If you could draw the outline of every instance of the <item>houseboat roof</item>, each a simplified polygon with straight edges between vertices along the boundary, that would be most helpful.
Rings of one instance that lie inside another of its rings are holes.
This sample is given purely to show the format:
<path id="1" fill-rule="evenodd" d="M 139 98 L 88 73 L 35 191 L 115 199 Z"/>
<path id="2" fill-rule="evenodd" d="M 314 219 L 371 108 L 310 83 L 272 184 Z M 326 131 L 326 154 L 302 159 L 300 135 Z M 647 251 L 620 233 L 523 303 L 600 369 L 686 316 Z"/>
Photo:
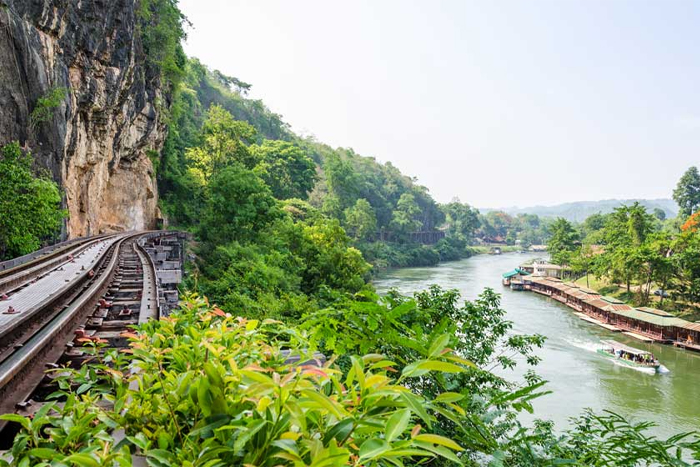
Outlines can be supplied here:
<path id="1" fill-rule="evenodd" d="M 619 315 L 658 326 L 673 326 L 682 327 L 687 321 L 681 319 L 670 315 L 668 316 L 661 316 L 636 309 L 631 309 L 627 310 L 607 310 Z"/>
<path id="2" fill-rule="evenodd" d="M 519 268 L 516 268 L 512 270 L 503 274 L 502 277 L 505 278 L 510 278 L 519 275 L 530 275 L 530 273 Z"/>
<path id="3" fill-rule="evenodd" d="M 598 295 L 596 294 L 592 294 L 587 291 L 583 289 L 572 289 L 566 292 L 568 293 L 568 294 L 580 300 L 586 301 L 587 300 L 593 299 L 598 297 Z"/>
<path id="4" fill-rule="evenodd" d="M 634 348 L 618 342 L 614 341 L 606 340 L 608 341 L 602 341 L 604 345 L 606 345 L 616 350 L 621 350 L 627 353 L 635 355 L 651 355 L 650 352 Z"/>
<path id="5" fill-rule="evenodd" d="M 599 297 L 595 297 L 587 300 L 584 300 L 584 302 L 596 308 L 598 308 L 602 309 L 608 305 L 609 303 L 603 300 Z"/>
<path id="6" fill-rule="evenodd" d="M 685 321 L 681 324 L 676 325 L 677 327 L 693 331 L 700 331 L 700 322 L 689 322 L 681 319 L 681 321 Z"/>
<path id="7" fill-rule="evenodd" d="M 647 313 L 649 313 L 654 314 L 660 316 L 664 316 L 668 317 L 669 316 L 673 316 L 672 314 L 665 311 L 648 307 L 639 307 L 636 309 Z"/>
<path id="8" fill-rule="evenodd" d="M 602 296 L 601 299 L 611 304 L 624 304 L 625 302 L 616 298 L 607 296 Z"/>

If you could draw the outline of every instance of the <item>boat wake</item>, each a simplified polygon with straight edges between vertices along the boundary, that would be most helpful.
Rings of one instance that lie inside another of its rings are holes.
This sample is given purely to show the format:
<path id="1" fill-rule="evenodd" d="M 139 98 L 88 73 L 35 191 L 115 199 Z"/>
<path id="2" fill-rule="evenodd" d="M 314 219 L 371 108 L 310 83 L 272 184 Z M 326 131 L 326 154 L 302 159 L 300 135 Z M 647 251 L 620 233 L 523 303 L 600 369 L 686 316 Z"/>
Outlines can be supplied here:
<path id="1" fill-rule="evenodd" d="M 597 352 L 601 347 L 600 343 L 593 342 L 589 341 L 583 341 L 571 340 L 570 343 L 575 347 L 588 351 L 593 352 Z"/>
<path id="2" fill-rule="evenodd" d="M 642 373 L 653 375 L 657 373 L 656 369 L 647 367 L 631 366 L 613 358 L 609 358 L 609 360 L 616 365 L 624 368 L 633 370 L 638 371 Z"/>
<path id="3" fill-rule="evenodd" d="M 658 369 L 632 366 L 613 358 L 606 358 L 616 365 L 648 374 L 666 374 L 671 373 L 669 369 L 662 364 Z M 589 352 L 598 353 L 598 350 L 602 348 L 599 342 L 572 340 L 568 342 L 575 347 Z"/>

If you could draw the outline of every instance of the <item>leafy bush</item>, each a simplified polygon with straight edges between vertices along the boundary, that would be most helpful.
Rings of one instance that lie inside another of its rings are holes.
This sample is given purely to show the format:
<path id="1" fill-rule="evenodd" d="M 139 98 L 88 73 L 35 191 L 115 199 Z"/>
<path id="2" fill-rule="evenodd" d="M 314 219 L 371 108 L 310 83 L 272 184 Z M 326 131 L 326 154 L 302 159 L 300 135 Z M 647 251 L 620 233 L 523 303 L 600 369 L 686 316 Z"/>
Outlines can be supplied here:
<path id="1" fill-rule="evenodd" d="M 0 156 L 0 259 L 10 258 L 29 253 L 39 248 L 44 240 L 49 239 L 58 232 L 66 212 L 60 208 L 61 194 L 57 185 L 46 173 L 35 174 L 32 170 L 33 159 L 31 155 L 23 152 L 18 143 L 14 142 L 3 147 Z"/>
<path id="2" fill-rule="evenodd" d="M 35 131 L 41 124 L 49 121 L 53 118 L 55 111 L 61 104 L 66 97 L 67 89 L 63 87 L 56 87 L 47 91 L 46 94 L 38 99 L 30 115 L 30 128 Z"/>
<path id="3" fill-rule="evenodd" d="M 182 311 L 142 326 L 140 335 L 133 334 L 129 352 L 120 356 L 111 351 L 88 367 L 91 371 L 60 369 L 62 390 L 53 395 L 64 400 L 66 405 L 47 405 L 31 419 L 9 414 L 3 419 L 16 421 L 23 427 L 12 448 L 14 465 L 37 465 L 51 462 L 68 465 L 130 465 L 131 450 L 145 456 L 150 466 L 223 466 L 227 465 L 302 466 L 386 465 L 422 459 L 443 458 L 459 463 L 460 446 L 450 439 L 430 432 L 437 421 L 432 411 L 454 412 L 446 402 L 450 395 L 429 402 L 407 388 L 407 382 L 429 373 L 466 371 L 463 364 L 453 361 L 441 338 L 434 345 L 434 356 L 417 362 L 400 374 L 393 370 L 394 363 L 377 354 L 350 358 L 352 368 L 345 374 L 331 360 L 322 366 L 286 363 L 291 356 L 299 356 L 302 362 L 310 360 L 309 343 L 295 330 L 275 321 L 259 321 L 231 317 L 200 299 L 191 298 L 185 302 Z M 126 438 L 116 443 L 113 430 L 124 430 Z"/>

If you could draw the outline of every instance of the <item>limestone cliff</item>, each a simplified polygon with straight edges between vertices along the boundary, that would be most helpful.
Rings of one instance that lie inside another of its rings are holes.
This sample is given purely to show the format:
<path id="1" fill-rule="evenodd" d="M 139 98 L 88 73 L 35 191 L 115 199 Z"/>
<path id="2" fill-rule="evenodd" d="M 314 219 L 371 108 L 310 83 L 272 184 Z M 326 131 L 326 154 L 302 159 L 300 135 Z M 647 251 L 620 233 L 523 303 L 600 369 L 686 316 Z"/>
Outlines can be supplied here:
<path id="1" fill-rule="evenodd" d="M 167 131 L 156 106 L 168 104 L 162 92 L 158 72 L 148 70 L 137 30 L 136 0 L 0 0 L 0 145 L 15 139 L 32 151 L 41 165 L 47 167 L 62 185 L 69 214 L 67 233 L 71 237 L 102 232 L 151 228 L 158 216 L 156 183 L 148 151 L 160 151 Z M 59 106 L 52 110 L 47 121 L 30 126 L 30 116 L 39 99 L 55 89 L 66 90 Z"/>

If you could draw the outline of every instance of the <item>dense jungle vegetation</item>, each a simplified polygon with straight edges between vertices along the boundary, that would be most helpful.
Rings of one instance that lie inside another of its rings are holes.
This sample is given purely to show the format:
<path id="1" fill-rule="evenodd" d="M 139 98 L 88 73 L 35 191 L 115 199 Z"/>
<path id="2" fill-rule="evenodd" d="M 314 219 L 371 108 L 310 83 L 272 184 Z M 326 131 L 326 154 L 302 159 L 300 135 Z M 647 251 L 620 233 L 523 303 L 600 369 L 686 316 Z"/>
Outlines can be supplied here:
<path id="1" fill-rule="evenodd" d="M 596 288 L 630 302 L 637 306 L 654 306 L 693 320 L 700 318 L 700 234 L 698 230 L 700 223 L 700 175 L 696 167 L 690 167 L 679 181 L 673 195 L 680 208 L 679 216 L 668 220 L 663 211 L 658 209 L 651 213 L 639 203 L 619 207 L 609 214 L 596 214 L 589 217 L 581 224 L 573 224 L 562 218 L 556 220 L 551 228 L 552 235 L 549 241 L 549 250 L 555 262 L 569 267 L 583 285 L 590 286 L 592 276 Z"/>
<path id="2" fill-rule="evenodd" d="M 579 248 L 575 227 L 529 215 L 482 214 L 458 200 L 441 206 L 424 189 L 392 165 L 299 137 L 260 101 L 246 97 L 251 85 L 208 69 L 194 58 L 184 59 L 180 45 L 185 21 L 173 0 L 142 1 L 143 36 L 152 62 L 173 87 L 168 139 L 156 166 L 163 210 L 172 226 L 193 232 L 196 259 L 186 284 L 191 292 L 175 314 L 136 328 L 126 352 L 94 350 L 94 360 L 79 369 L 57 369 L 61 390 L 52 395 L 57 404 L 46 405 L 32 417 L 2 416 L 22 426 L 11 450 L 13 460 L 0 465 L 132 466 L 132 454 L 143 456 L 149 466 L 402 466 L 406 465 L 529 466 L 576 465 L 580 466 L 699 465 L 700 439 L 695 432 L 660 440 L 649 434 L 649 423 L 628 421 L 612 413 L 584 413 L 563 432 L 544 419 L 524 425 L 520 415 L 533 412 L 532 400 L 547 393 L 547 385 L 535 372 L 543 336 L 516 334 L 493 290 L 484 290 L 477 300 L 462 302 L 457 292 L 433 287 L 408 298 L 393 292 L 380 299 L 368 282 L 372 266 L 430 264 L 467 255 L 477 239 L 524 245 L 545 243 L 549 237 L 557 259 Z M 445 229 L 446 237 L 430 247 L 412 241 L 414 232 Z M 320 366 L 286 364 L 289 355 L 309 360 L 318 349 L 328 360 Z M 644 244 L 636 229 L 619 230 Z"/>

